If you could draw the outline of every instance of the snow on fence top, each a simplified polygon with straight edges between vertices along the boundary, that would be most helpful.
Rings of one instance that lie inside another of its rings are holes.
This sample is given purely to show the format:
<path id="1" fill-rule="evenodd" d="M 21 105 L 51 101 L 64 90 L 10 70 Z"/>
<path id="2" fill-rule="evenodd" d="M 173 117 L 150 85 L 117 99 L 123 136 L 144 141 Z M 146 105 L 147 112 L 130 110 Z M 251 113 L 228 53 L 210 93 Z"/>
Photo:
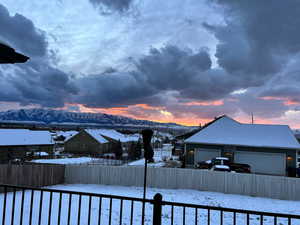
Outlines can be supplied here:
<path id="1" fill-rule="evenodd" d="M 184 141 L 187 143 L 215 144 L 229 145 L 247 146 L 275 148 L 292 149 L 300 149 L 300 145 L 296 139 L 291 129 L 286 125 L 274 125 L 252 124 L 243 124 L 236 121 L 226 116 L 223 116 L 200 131 Z"/>

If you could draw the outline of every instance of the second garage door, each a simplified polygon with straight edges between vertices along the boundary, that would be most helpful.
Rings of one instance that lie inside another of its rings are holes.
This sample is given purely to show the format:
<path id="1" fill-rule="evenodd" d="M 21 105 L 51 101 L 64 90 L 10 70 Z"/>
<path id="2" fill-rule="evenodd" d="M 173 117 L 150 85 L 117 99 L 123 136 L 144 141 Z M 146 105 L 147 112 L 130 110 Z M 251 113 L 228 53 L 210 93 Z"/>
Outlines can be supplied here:
<path id="1" fill-rule="evenodd" d="M 221 150 L 215 149 L 196 149 L 195 154 L 195 163 L 202 161 L 211 160 L 212 158 L 221 156 Z"/>
<path id="2" fill-rule="evenodd" d="M 238 163 L 249 164 L 251 167 L 251 171 L 254 173 L 268 174 L 277 175 L 285 175 L 286 171 L 286 155 L 283 153 L 272 153 L 250 152 L 235 152 L 234 159 L 235 162 Z"/>

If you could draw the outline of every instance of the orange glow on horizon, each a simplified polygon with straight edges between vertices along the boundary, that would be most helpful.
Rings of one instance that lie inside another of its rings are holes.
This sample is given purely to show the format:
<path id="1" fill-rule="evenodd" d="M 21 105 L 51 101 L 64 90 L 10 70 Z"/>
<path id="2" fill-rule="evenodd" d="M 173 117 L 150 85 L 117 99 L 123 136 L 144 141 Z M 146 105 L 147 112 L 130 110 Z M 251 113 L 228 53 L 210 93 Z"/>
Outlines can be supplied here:
<path id="1" fill-rule="evenodd" d="M 208 119 L 210 118 L 202 118 L 196 115 L 187 112 L 187 114 L 180 117 L 175 117 L 172 113 L 167 111 L 162 107 L 153 107 L 146 104 L 139 104 L 126 107 L 102 108 L 89 108 L 79 104 L 68 104 L 62 109 L 67 111 L 70 106 L 78 107 L 78 110 L 74 110 L 73 112 L 94 113 L 102 113 L 120 116 L 123 116 L 135 119 L 146 120 L 163 123 L 176 123 L 181 125 L 190 126 L 198 126 L 201 124 L 202 126 L 209 122 L 210 122 L 215 118 Z M 282 120 L 274 119 L 275 120 L 256 117 L 254 117 L 254 124 L 287 124 L 287 122 L 279 122 Z M 238 122 L 250 124 L 251 122 L 251 117 L 243 115 L 242 116 L 232 118 L 238 121 Z M 293 128 L 300 128 L 300 124 L 289 124 Z M 140 114 L 134 115 L 131 112 L 135 110 L 142 112 Z M 145 112 L 142 111 L 145 110 Z"/>
<path id="2" fill-rule="evenodd" d="M 290 99 L 286 97 L 279 97 L 265 96 L 267 97 L 262 97 L 259 99 L 268 100 L 272 100 L 283 101 L 283 104 L 288 106 L 291 105 L 295 105 L 300 104 L 300 102 L 296 101 L 297 100 Z"/>

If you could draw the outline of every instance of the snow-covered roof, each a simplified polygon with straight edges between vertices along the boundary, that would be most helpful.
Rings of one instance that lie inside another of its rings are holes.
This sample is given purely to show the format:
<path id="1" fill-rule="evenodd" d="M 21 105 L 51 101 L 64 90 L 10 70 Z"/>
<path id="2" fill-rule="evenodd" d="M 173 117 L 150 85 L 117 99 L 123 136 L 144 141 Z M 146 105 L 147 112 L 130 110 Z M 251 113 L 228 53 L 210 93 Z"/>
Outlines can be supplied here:
<path id="1" fill-rule="evenodd" d="M 99 131 L 100 130 L 96 130 L 90 129 L 92 130 L 84 130 L 89 134 L 100 143 L 107 143 L 108 141 L 103 137 Z"/>
<path id="2" fill-rule="evenodd" d="M 243 124 L 236 121 L 226 116 L 223 116 L 212 123 L 189 138 L 185 140 L 185 143 L 197 143 L 206 144 L 227 145 L 246 146 L 263 147 L 272 148 L 295 149 L 300 149 L 300 145 L 296 139 L 291 129 L 286 125 L 273 125 L 251 124 Z"/>
<path id="3" fill-rule="evenodd" d="M 53 144 L 51 133 L 48 131 L 40 131 L 24 129 L 0 129 L 0 146 L 8 146 L 29 145 L 46 145 Z"/>
<path id="4" fill-rule="evenodd" d="M 108 137 L 117 141 L 126 142 L 134 141 L 138 141 L 139 137 L 140 136 L 136 134 L 132 135 L 126 135 L 119 132 L 115 130 L 111 129 L 92 129 L 88 131 L 90 131 L 103 135 L 104 137 Z"/>

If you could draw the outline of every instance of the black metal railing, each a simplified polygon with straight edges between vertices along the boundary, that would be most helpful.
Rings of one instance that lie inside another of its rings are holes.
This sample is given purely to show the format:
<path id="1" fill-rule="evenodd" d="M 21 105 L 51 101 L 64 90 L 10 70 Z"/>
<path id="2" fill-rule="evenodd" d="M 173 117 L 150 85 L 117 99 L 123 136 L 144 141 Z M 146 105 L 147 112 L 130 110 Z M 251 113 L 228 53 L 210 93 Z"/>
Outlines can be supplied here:
<path id="1" fill-rule="evenodd" d="M 153 199 L 146 199 L 130 197 L 110 195 L 51 189 L 14 186 L 12 185 L 0 185 L 2 193 L 0 195 L 0 225 L 93 225 L 161 225 L 206 225 L 233 225 L 238 224 L 242 225 L 263 224 L 300 225 L 300 215 L 293 215 L 245 210 L 232 209 L 226 208 L 173 202 L 163 201 L 161 194 L 156 194 Z M 142 221 L 142 209 L 145 208 L 145 214 L 144 221 Z M 146 207 L 142 207 L 144 203 Z"/>
<path id="2" fill-rule="evenodd" d="M 263 225 L 280 225 L 296 225 L 300 224 L 300 215 L 292 215 L 286 214 L 265 212 L 246 210 L 228 208 L 209 206 L 192 204 L 188 204 L 173 202 L 161 201 L 162 209 L 162 220 L 161 224 L 168 224 L 173 225 L 178 224 L 187 225 L 191 224 L 196 225 L 204 224 L 205 225 L 250 225 L 254 224 Z"/>

